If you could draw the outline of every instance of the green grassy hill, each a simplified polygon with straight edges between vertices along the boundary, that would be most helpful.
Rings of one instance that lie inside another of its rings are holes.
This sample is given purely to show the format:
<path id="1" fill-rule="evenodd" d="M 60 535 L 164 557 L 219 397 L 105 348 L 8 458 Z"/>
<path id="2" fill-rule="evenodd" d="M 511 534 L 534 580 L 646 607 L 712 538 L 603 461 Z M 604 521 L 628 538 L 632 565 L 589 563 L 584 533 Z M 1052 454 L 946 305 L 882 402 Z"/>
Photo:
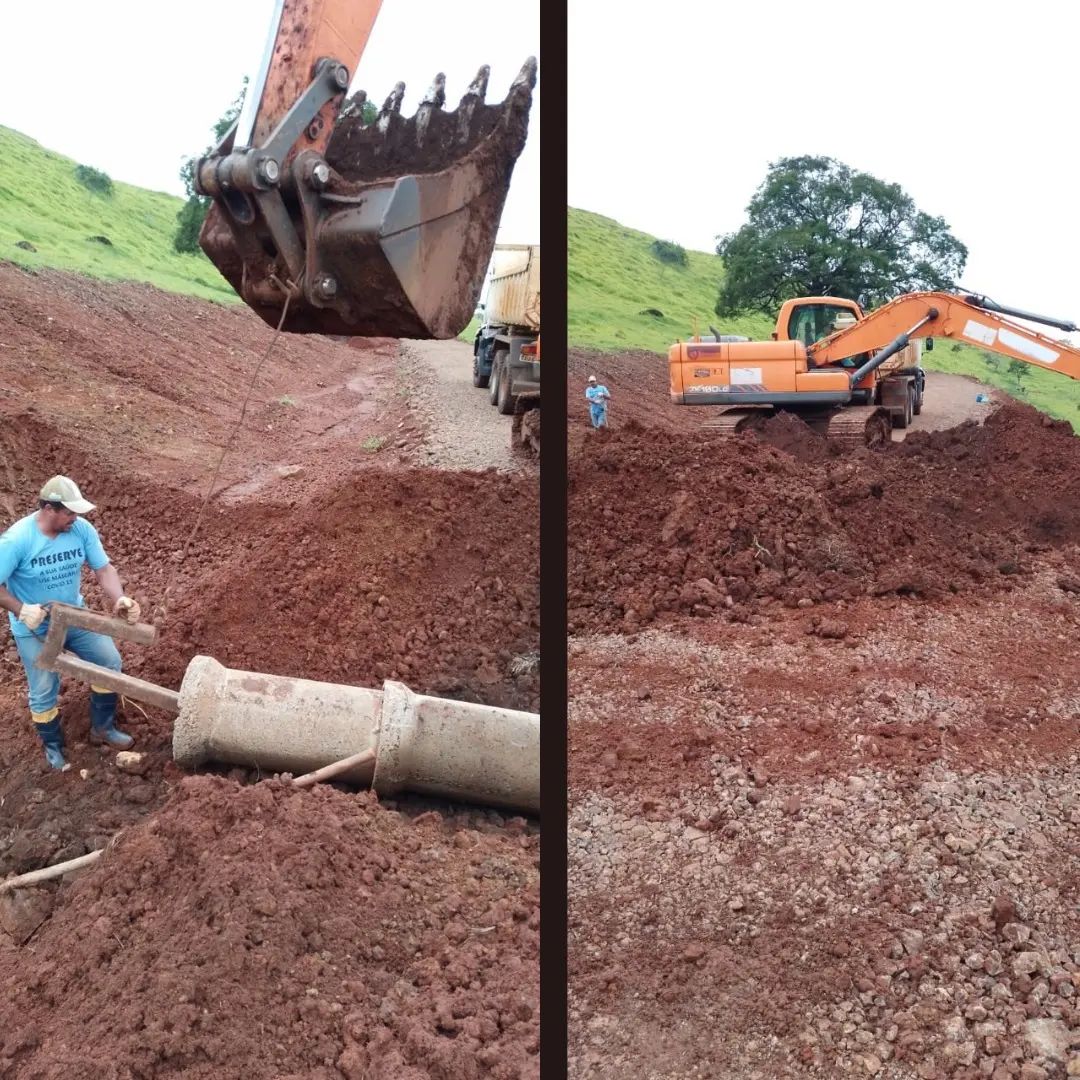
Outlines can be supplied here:
<path id="1" fill-rule="evenodd" d="M 695 319 L 700 333 L 708 333 L 710 323 L 723 332 L 766 338 L 772 325 L 761 315 L 719 322 L 713 310 L 723 272 L 722 263 L 716 255 L 687 251 L 687 266 L 665 262 L 650 250 L 655 238 L 594 213 L 570 208 L 568 212 L 568 344 L 601 349 L 639 348 L 665 353 L 670 343 L 693 335 Z"/>
<path id="2" fill-rule="evenodd" d="M 104 279 L 144 281 L 171 292 L 189 294 L 226 303 L 240 302 L 234 291 L 203 254 L 180 255 L 171 248 L 177 213 L 184 203 L 180 198 L 114 182 L 111 196 L 87 190 L 74 176 L 79 163 L 46 149 L 32 139 L 0 125 L 0 258 L 33 268 L 53 267 Z M 34 251 L 16 245 L 31 244 Z"/>
<path id="3" fill-rule="evenodd" d="M 767 339 L 774 322 L 763 315 L 720 320 L 713 310 L 724 270 L 717 255 L 688 251 L 685 267 L 665 262 L 651 250 L 656 238 L 594 213 L 572 208 L 568 209 L 568 345 L 604 350 L 643 349 L 665 354 L 670 344 L 693 334 L 696 318 L 698 331 L 708 334 L 710 323 L 723 333 L 743 334 L 757 340 Z M 968 375 L 990 384 L 1058 419 L 1066 419 L 1080 433 L 1080 382 L 1025 364 L 1019 380 L 1006 359 L 967 345 L 938 339 L 933 350 L 923 354 L 924 366 L 929 370 Z M 645 313 L 652 308 L 660 315 Z"/>

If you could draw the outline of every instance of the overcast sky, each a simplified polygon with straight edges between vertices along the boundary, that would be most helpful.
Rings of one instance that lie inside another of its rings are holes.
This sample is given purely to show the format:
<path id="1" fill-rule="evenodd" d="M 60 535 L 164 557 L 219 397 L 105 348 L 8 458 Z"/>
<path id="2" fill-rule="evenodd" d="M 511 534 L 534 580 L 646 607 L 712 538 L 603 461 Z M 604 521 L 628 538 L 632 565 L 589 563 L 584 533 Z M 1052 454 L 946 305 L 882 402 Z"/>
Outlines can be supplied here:
<path id="1" fill-rule="evenodd" d="M 1021 4 L 906 1 L 894 4 L 835 0 L 825 5 L 779 0 L 709 5 L 696 0 L 668 0 L 648 18 L 616 17 L 610 0 L 569 0 L 568 202 L 695 250 L 714 251 L 716 237 L 745 223 L 745 207 L 776 158 L 806 154 L 829 156 L 902 187 L 921 210 L 944 219 L 970 252 L 962 283 L 1005 304 L 1080 322 L 1080 140 L 1077 136 L 1080 12 L 1061 0 L 1028 0 Z"/>
<path id="2" fill-rule="evenodd" d="M 0 70 L 0 122 L 79 162 L 103 170 L 115 180 L 183 196 L 178 170 L 185 157 L 200 154 L 212 139 L 212 127 L 238 93 L 243 78 L 262 58 L 274 0 L 53 0 L 49 3 L 4 3 L 4 47 Z M 446 72 L 448 104 L 453 108 L 482 63 L 492 67 L 487 101 L 501 100 L 527 56 L 539 56 L 539 17 L 537 0 L 385 0 L 352 84 L 381 104 L 399 79 L 407 84 L 402 113 L 410 116 L 437 72 Z M 503 243 L 539 243 L 539 81 L 531 110 L 529 139 L 515 168 L 498 238 Z"/>

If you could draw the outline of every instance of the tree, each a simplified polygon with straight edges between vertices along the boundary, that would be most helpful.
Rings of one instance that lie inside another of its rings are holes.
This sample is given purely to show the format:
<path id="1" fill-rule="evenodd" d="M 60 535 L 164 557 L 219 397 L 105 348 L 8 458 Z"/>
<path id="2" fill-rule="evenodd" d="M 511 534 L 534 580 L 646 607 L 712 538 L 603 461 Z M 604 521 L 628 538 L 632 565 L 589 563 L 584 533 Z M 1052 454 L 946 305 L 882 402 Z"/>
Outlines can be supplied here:
<path id="1" fill-rule="evenodd" d="M 186 202 L 177 215 L 178 226 L 173 239 L 174 250 L 181 253 L 195 253 L 199 251 L 198 236 L 208 211 L 211 200 L 197 193 L 194 184 L 194 169 L 197 158 L 191 157 L 184 160 L 179 173 L 188 197 Z M 214 142 L 199 156 L 204 156 L 212 152 L 239 116 L 247 89 L 248 79 L 245 75 L 240 93 L 214 126 Z"/>
<path id="2" fill-rule="evenodd" d="M 1023 383 L 1024 379 L 1027 378 L 1031 371 L 1030 365 L 1018 359 L 1013 358 L 1008 361 L 1007 369 L 1008 373 L 1014 377 L 1017 383 L 1018 389 L 1021 394 L 1025 394 Z"/>
<path id="3" fill-rule="evenodd" d="M 887 183 L 828 157 L 805 156 L 780 159 L 770 165 L 766 178 L 747 206 L 748 221 L 736 232 L 720 237 L 716 251 L 724 260 L 725 278 L 715 309 L 721 317 L 755 309 L 772 314 L 785 299 L 801 296 L 828 295 L 851 297 L 870 309 L 906 292 L 953 288 L 967 260 L 967 248 L 952 235 L 945 221 L 918 210 L 911 198 L 896 184 Z"/>

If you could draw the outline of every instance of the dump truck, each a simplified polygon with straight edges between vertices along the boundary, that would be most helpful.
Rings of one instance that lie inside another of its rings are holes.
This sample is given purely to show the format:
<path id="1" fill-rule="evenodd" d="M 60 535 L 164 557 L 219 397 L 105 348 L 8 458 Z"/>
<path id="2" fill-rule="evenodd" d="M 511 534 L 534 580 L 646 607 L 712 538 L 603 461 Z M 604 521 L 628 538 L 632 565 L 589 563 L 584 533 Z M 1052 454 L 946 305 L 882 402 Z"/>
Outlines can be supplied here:
<path id="1" fill-rule="evenodd" d="M 446 78 L 437 74 L 413 118 L 400 116 L 405 87 L 399 81 L 371 121 L 365 91 L 345 97 L 381 6 L 381 0 L 278 0 L 261 65 L 250 83 L 239 117 L 216 148 L 194 163 L 194 189 L 213 201 L 198 238 L 202 249 L 245 302 L 270 325 L 284 332 L 442 339 L 458 336 L 471 319 L 491 256 L 514 165 L 524 147 L 538 64 L 528 57 L 501 104 L 485 104 L 490 68 L 482 66 L 453 112 L 445 110 Z"/>
<path id="2" fill-rule="evenodd" d="M 473 386 L 488 389 L 490 402 L 504 415 L 512 415 L 511 446 L 538 456 L 540 444 L 540 249 L 538 245 L 496 245 L 492 260 L 486 297 L 481 309 L 482 322 L 473 343 Z"/>
<path id="3" fill-rule="evenodd" d="M 500 244 L 495 247 L 483 311 L 482 325 L 477 332 L 473 347 L 473 386 L 488 389 L 491 402 L 504 415 L 511 415 L 521 395 L 538 395 L 540 380 L 538 343 L 540 335 L 540 246 Z"/>
<path id="4" fill-rule="evenodd" d="M 890 440 L 892 427 L 906 427 L 923 406 L 925 378 L 917 345 L 924 340 L 929 350 L 935 337 L 956 340 L 1080 380 L 1080 350 L 1016 321 L 1035 322 L 1072 333 L 1078 329 L 1075 323 L 1004 306 L 980 294 L 937 292 L 907 293 L 865 315 L 855 301 L 832 297 L 799 298 L 784 303 L 770 341 L 725 342 L 698 338 L 672 345 L 668 355 L 671 400 L 676 404 L 725 406 L 707 425 L 721 435 L 733 435 L 752 428 L 778 411 L 792 412 L 829 439 L 845 445 L 877 445 Z"/>

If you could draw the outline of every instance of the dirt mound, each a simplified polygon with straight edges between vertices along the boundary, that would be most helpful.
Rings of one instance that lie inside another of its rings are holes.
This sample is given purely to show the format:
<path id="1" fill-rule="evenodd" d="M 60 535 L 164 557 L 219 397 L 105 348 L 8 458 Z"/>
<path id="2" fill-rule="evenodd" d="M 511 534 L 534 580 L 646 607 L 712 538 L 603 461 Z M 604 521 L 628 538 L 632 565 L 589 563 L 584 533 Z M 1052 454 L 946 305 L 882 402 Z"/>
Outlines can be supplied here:
<path id="1" fill-rule="evenodd" d="M 928 597 L 1001 586 L 1028 569 L 1032 555 L 1075 538 L 1080 521 L 1080 445 L 1067 424 L 1052 421 L 1025 405 L 1003 407 L 982 426 L 971 422 L 945 432 L 913 433 L 903 444 L 836 457 L 817 435 L 791 419 L 779 418 L 766 424 L 765 442 L 751 433 L 723 443 L 705 433 L 680 435 L 630 422 L 587 443 L 570 467 L 570 631 L 647 626 L 665 612 L 755 620 L 773 606 L 800 607 L 870 595 L 904 594 Z"/>
<path id="2" fill-rule="evenodd" d="M 751 430 L 760 442 L 786 452 L 802 461 L 819 462 L 831 457 L 842 456 L 843 452 L 839 447 L 811 429 L 798 417 L 792 414 L 779 412 L 754 424 Z"/>
<path id="3" fill-rule="evenodd" d="M 126 833 L 95 867 L 61 888 L 59 909 L 37 934 L 34 948 L 0 955 L 0 977 L 9 1003 L 0 1044 L 0 1073 L 28 1077 L 219 1076 L 288 1077 L 512 1078 L 538 1076 L 538 839 L 521 818 L 502 828 L 466 815 L 452 822 L 432 813 L 410 820 L 379 806 L 371 794 L 349 795 L 324 788 L 299 793 L 273 780 L 242 789 L 226 779 L 186 778 L 162 811 Z"/>
<path id="4" fill-rule="evenodd" d="M 479 478 L 454 474 L 382 474 L 370 472 L 344 479 L 339 491 L 314 507 L 245 509 L 216 522 L 211 544 L 218 559 L 216 567 L 178 601 L 148 672 L 167 679 L 187 651 L 209 653 L 232 667 L 373 686 L 390 677 L 434 693 L 516 707 L 536 706 L 536 687 L 518 686 L 507 673 L 512 658 L 534 647 L 538 630 L 538 597 L 530 580 L 538 561 L 536 499 L 521 499 L 514 483 L 495 474 Z M 484 522 L 485 536 L 477 536 L 476 522 Z M 236 531 L 230 543 L 225 529 Z"/>
<path id="5" fill-rule="evenodd" d="M 1037 1080 L 1075 1072 L 1080 1026 L 1076 896 L 1078 605 L 1080 443 L 1069 430 L 1018 404 L 974 412 L 974 388 L 961 384 L 918 418 L 950 431 L 919 432 L 879 452 L 838 453 L 798 421 L 778 416 L 753 433 L 722 443 L 700 429 L 709 409 L 688 409 L 699 429 L 680 428 L 659 414 L 617 417 L 607 434 L 581 433 L 570 477 L 569 814 L 569 1068 L 573 1077 L 788 1077 Z M 597 372 L 615 385 L 643 369 L 622 356 Z M 665 388 L 652 371 L 652 408 Z"/>

